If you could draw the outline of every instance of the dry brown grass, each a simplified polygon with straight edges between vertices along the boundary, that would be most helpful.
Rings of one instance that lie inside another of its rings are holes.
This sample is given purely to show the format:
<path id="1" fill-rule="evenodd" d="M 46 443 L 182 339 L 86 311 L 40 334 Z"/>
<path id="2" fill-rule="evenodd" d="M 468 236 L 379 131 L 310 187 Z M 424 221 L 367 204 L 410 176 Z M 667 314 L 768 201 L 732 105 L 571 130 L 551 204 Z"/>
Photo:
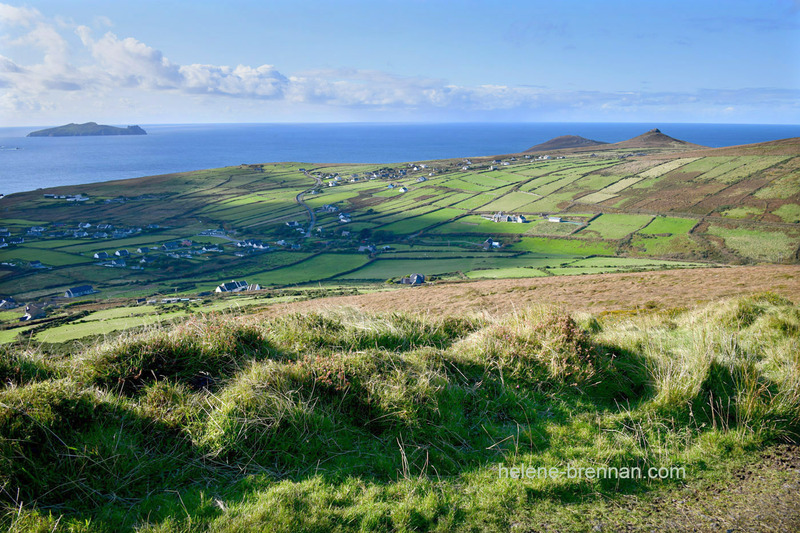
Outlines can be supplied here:
<path id="1" fill-rule="evenodd" d="M 673 308 L 758 292 L 770 291 L 796 302 L 800 301 L 800 266 L 764 265 L 757 266 L 693 269 L 649 272 L 568 276 L 522 279 L 488 280 L 465 282 L 453 282 L 394 290 L 354 296 L 340 296 L 271 306 L 265 313 L 273 316 L 295 311 L 346 306 L 367 311 L 380 312 L 398 311 L 428 313 L 438 315 L 456 315 L 485 312 L 502 315 L 536 304 L 561 304 L 572 313 L 582 311 L 596 312 L 647 307 Z"/>

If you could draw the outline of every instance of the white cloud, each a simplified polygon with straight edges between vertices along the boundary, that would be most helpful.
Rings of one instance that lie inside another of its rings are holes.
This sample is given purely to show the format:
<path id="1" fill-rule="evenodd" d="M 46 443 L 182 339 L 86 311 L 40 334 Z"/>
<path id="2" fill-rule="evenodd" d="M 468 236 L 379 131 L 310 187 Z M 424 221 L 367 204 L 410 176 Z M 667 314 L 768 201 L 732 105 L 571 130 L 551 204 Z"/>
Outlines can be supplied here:
<path id="1" fill-rule="evenodd" d="M 9 44 L 13 46 L 28 46 L 33 47 L 44 52 L 44 63 L 52 68 L 61 69 L 68 64 L 69 48 L 66 41 L 56 29 L 51 25 L 42 23 L 38 23 L 31 31 L 16 39 L 10 41 Z"/>
<path id="2" fill-rule="evenodd" d="M 288 80 L 271 65 L 262 65 L 256 68 L 240 65 L 234 68 L 223 66 L 193 64 L 180 67 L 178 72 L 181 76 L 181 88 L 188 92 L 204 94 L 216 94 L 237 97 L 261 99 L 266 98 L 279 98 L 283 96 L 283 92 Z"/>
<path id="3" fill-rule="evenodd" d="M 34 23 L 42 19 L 41 13 L 36 9 L 24 7 L 17 7 L 5 4 L 0 4 L 0 24 L 11 26 L 22 26 L 29 27 Z"/>
<path id="4" fill-rule="evenodd" d="M 752 113 L 760 105 L 798 117 L 799 91 L 779 89 L 699 90 L 692 93 L 560 91 L 540 87 L 493 84 L 465 86 L 434 78 L 396 76 L 386 72 L 343 68 L 314 70 L 285 75 L 272 65 L 250 66 L 246 65 L 176 64 L 160 51 L 132 37 L 122 38 L 109 31 L 96 39 L 89 27 L 47 19 L 37 10 L 0 4 L 0 23 L 18 32 L 15 38 L 0 38 L 2 43 L 37 50 L 42 60 L 17 61 L 11 57 L 0 56 L 0 108 L 17 112 L 64 108 L 85 109 L 89 101 L 94 109 L 132 109 L 137 105 L 155 109 L 178 100 L 191 112 L 191 107 L 223 111 L 228 107 L 239 110 L 247 117 L 266 101 L 279 102 L 282 113 L 297 108 L 358 113 L 363 115 L 343 115 L 365 117 L 369 113 L 404 113 L 426 118 L 428 113 L 454 117 L 467 116 L 554 119 L 589 117 L 593 119 L 674 110 L 689 116 L 726 108 Z M 113 21 L 98 17 L 94 22 L 97 26 L 110 27 Z"/>
<path id="5" fill-rule="evenodd" d="M 80 26 L 75 30 L 82 42 L 90 51 L 97 63 L 113 81 L 125 87 L 134 87 L 138 86 L 155 89 L 175 89 L 181 84 L 181 76 L 179 72 L 179 66 L 171 63 L 161 52 L 133 38 L 127 38 L 120 40 L 115 34 L 108 32 L 98 40 L 94 40 L 91 35 L 91 30 L 85 26 Z"/>

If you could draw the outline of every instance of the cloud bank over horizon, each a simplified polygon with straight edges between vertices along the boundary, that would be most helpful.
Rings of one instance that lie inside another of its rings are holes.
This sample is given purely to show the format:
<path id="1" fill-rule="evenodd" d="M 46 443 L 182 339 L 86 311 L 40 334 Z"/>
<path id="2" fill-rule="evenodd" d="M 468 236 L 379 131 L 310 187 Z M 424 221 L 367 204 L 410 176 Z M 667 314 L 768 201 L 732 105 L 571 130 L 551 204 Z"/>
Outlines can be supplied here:
<path id="1" fill-rule="evenodd" d="M 539 85 L 457 84 L 444 79 L 404 76 L 378 70 L 341 66 L 287 73 L 270 64 L 252 65 L 178 64 L 163 52 L 134 37 L 121 37 L 103 27 L 99 32 L 88 25 L 45 16 L 38 9 L 0 4 L 0 26 L 6 30 L 0 40 L 0 50 L 27 50 L 19 60 L 0 53 L 0 111 L 8 124 L 24 125 L 54 123 L 72 116 L 90 116 L 113 122 L 129 116 L 142 123 L 212 121 L 459 120 L 494 120 L 635 121 L 644 117 L 661 120 L 672 117 L 672 121 L 747 122 L 761 115 L 773 122 L 797 122 L 800 112 L 800 90 L 774 87 L 705 88 L 688 91 L 557 89 Z M 114 24 L 111 20 L 99 18 L 94 27 Z"/>

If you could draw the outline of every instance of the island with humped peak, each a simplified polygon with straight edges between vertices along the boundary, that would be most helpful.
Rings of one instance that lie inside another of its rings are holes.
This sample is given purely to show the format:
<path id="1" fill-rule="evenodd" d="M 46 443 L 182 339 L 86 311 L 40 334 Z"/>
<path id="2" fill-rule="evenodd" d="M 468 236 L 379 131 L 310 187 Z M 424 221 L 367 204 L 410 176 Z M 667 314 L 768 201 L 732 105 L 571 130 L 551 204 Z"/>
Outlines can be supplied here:
<path id="1" fill-rule="evenodd" d="M 51 137 L 74 136 L 94 136 L 117 135 L 147 135 L 146 131 L 137 125 L 124 128 L 106 125 L 100 125 L 94 122 L 87 122 L 89 123 L 79 124 L 71 123 L 66 125 L 32 132 L 27 135 L 29 137 Z"/>

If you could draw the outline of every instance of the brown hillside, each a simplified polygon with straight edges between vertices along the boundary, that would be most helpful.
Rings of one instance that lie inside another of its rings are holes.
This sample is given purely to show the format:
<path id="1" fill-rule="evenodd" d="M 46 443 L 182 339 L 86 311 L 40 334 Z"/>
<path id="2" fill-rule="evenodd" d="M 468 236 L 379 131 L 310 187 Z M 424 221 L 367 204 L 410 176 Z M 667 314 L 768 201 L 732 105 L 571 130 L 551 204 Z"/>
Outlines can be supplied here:
<path id="1" fill-rule="evenodd" d="M 794 156 L 800 155 L 800 137 L 791 138 L 752 144 L 730 146 L 717 148 L 705 148 L 700 150 L 681 153 L 675 155 L 681 157 L 731 156 L 756 155 L 779 155 Z"/>
<path id="2" fill-rule="evenodd" d="M 529 306 L 542 303 L 562 305 L 571 312 L 589 311 L 596 312 L 656 306 L 660 308 L 674 308 L 747 294 L 770 291 L 796 302 L 800 300 L 800 267 L 784 265 L 691 269 L 632 273 L 561 276 L 537 278 L 491 280 L 457 283 L 449 283 L 379 292 L 355 296 L 343 296 L 274 305 L 264 312 L 271 316 L 297 311 L 307 311 L 344 306 L 374 312 L 413 312 L 447 315 L 488 312 L 492 314 L 508 314 Z"/>
<path id="3" fill-rule="evenodd" d="M 564 135 L 549 140 L 543 143 L 534 146 L 528 149 L 524 153 L 568 149 L 590 147 L 609 144 L 605 142 L 588 139 L 580 136 L 570 135 Z"/>
<path id="4" fill-rule="evenodd" d="M 659 148 L 703 149 L 703 146 L 676 139 L 662 133 L 659 129 L 655 128 L 643 134 L 628 140 L 611 144 L 602 148 L 615 149 Z"/>

